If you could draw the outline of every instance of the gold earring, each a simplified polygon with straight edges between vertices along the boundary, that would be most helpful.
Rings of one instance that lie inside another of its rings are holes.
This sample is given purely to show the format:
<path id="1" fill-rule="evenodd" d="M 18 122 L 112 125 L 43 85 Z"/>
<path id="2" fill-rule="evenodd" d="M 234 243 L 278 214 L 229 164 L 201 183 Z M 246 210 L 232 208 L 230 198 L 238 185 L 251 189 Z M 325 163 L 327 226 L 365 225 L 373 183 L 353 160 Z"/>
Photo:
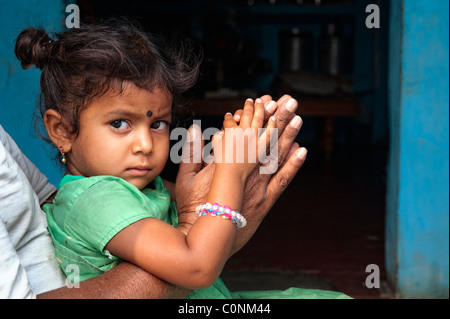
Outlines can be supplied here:
<path id="1" fill-rule="evenodd" d="M 65 153 L 61 150 L 63 149 L 62 145 L 59 149 L 62 156 L 61 162 L 64 164 L 66 164 L 66 162 Z"/>

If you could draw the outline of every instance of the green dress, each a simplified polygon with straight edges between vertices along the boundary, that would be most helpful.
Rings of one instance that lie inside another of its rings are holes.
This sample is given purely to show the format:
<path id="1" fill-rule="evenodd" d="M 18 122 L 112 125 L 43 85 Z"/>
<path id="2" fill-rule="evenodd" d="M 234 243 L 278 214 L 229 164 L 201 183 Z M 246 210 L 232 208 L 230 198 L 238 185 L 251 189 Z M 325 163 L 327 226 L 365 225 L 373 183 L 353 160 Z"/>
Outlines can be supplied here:
<path id="1" fill-rule="evenodd" d="M 79 270 L 78 282 L 94 277 L 115 267 L 121 260 L 108 252 L 105 247 L 111 238 L 124 228 L 139 220 L 150 217 L 157 218 L 175 227 L 177 226 L 178 220 L 175 202 L 170 201 L 170 193 L 164 186 L 162 179 L 158 177 L 151 183 L 150 187 L 140 190 L 131 184 L 120 178 L 111 176 L 97 176 L 88 178 L 80 176 L 66 175 L 61 181 L 58 192 L 52 204 L 45 205 L 44 210 L 47 216 L 48 228 L 54 243 L 56 257 L 66 275 L 73 275 L 73 265 L 77 265 Z M 340 293 L 327 291 L 295 288 L 291 288 L 284 291 L 230 292 L 219 277 L 210 288 L 195 290 L 188 298 L 220 299 L 247 298 L 280 298 L 285 299 L 292 298 L 309 299 L 321 298 L 332 299 L 349 297 Z"/>

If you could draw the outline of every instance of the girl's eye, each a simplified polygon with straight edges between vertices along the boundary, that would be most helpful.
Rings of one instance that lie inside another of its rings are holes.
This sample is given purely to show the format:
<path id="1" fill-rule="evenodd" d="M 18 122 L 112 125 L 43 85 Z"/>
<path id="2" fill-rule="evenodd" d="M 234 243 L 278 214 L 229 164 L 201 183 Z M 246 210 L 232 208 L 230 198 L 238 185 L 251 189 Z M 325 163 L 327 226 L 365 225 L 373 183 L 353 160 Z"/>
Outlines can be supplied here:
<path id="1" fill-rule="evenodd" d="M 120 130 L 128 129 L 130 127 L 127 121 L 123 120 L 115 120 L 110 123 L 110 125 L 114 128 Z"/>
<path id="2" fill-rule="evenodd" d="M 161 130 L 163 130 L 167 128 L 168 127 L 168 123 L 164 121 L 156 121 L 152 123 L 151 126 L 152 129 Z"/>

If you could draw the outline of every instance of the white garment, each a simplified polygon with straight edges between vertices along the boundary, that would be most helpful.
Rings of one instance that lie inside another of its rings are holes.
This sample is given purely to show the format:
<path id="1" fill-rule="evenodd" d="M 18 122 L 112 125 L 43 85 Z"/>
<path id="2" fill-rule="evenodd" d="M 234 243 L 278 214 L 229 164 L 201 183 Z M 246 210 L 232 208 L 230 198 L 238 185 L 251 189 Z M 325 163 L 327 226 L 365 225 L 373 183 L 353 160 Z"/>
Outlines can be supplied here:
<path id="1" fill-rule="evenodd" d="M 45 215 L 39 207 L 56 189 L 28 158 L 22 153 L 16 144 L 0 125 L 0 299 L 7 298 L 34 298 L 38 294 L 58 288 L 64 285 L 65 279 L 56 261 L 54 253 L 54 247 L 47 229 L 47 223 Z"/>

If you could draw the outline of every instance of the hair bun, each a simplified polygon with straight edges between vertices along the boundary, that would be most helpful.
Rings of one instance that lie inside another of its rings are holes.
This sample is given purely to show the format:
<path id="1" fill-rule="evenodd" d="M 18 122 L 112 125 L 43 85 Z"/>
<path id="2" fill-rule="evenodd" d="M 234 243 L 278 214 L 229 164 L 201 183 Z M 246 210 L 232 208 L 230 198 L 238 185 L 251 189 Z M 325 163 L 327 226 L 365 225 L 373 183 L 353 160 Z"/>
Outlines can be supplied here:
<path id="1" fill-rule="evenodd" d="M 51 45 L 52 41 L 46 32 L 42 29 L 28 28 L 21 32 L 17 39 L 15 47 L 15 53 L 17 57 L 21 62 L 22 69 L 26 69 L 31 67 L 34 65 L 38 68 L 42 70 L 48 61 L 50 52 Z"/>

